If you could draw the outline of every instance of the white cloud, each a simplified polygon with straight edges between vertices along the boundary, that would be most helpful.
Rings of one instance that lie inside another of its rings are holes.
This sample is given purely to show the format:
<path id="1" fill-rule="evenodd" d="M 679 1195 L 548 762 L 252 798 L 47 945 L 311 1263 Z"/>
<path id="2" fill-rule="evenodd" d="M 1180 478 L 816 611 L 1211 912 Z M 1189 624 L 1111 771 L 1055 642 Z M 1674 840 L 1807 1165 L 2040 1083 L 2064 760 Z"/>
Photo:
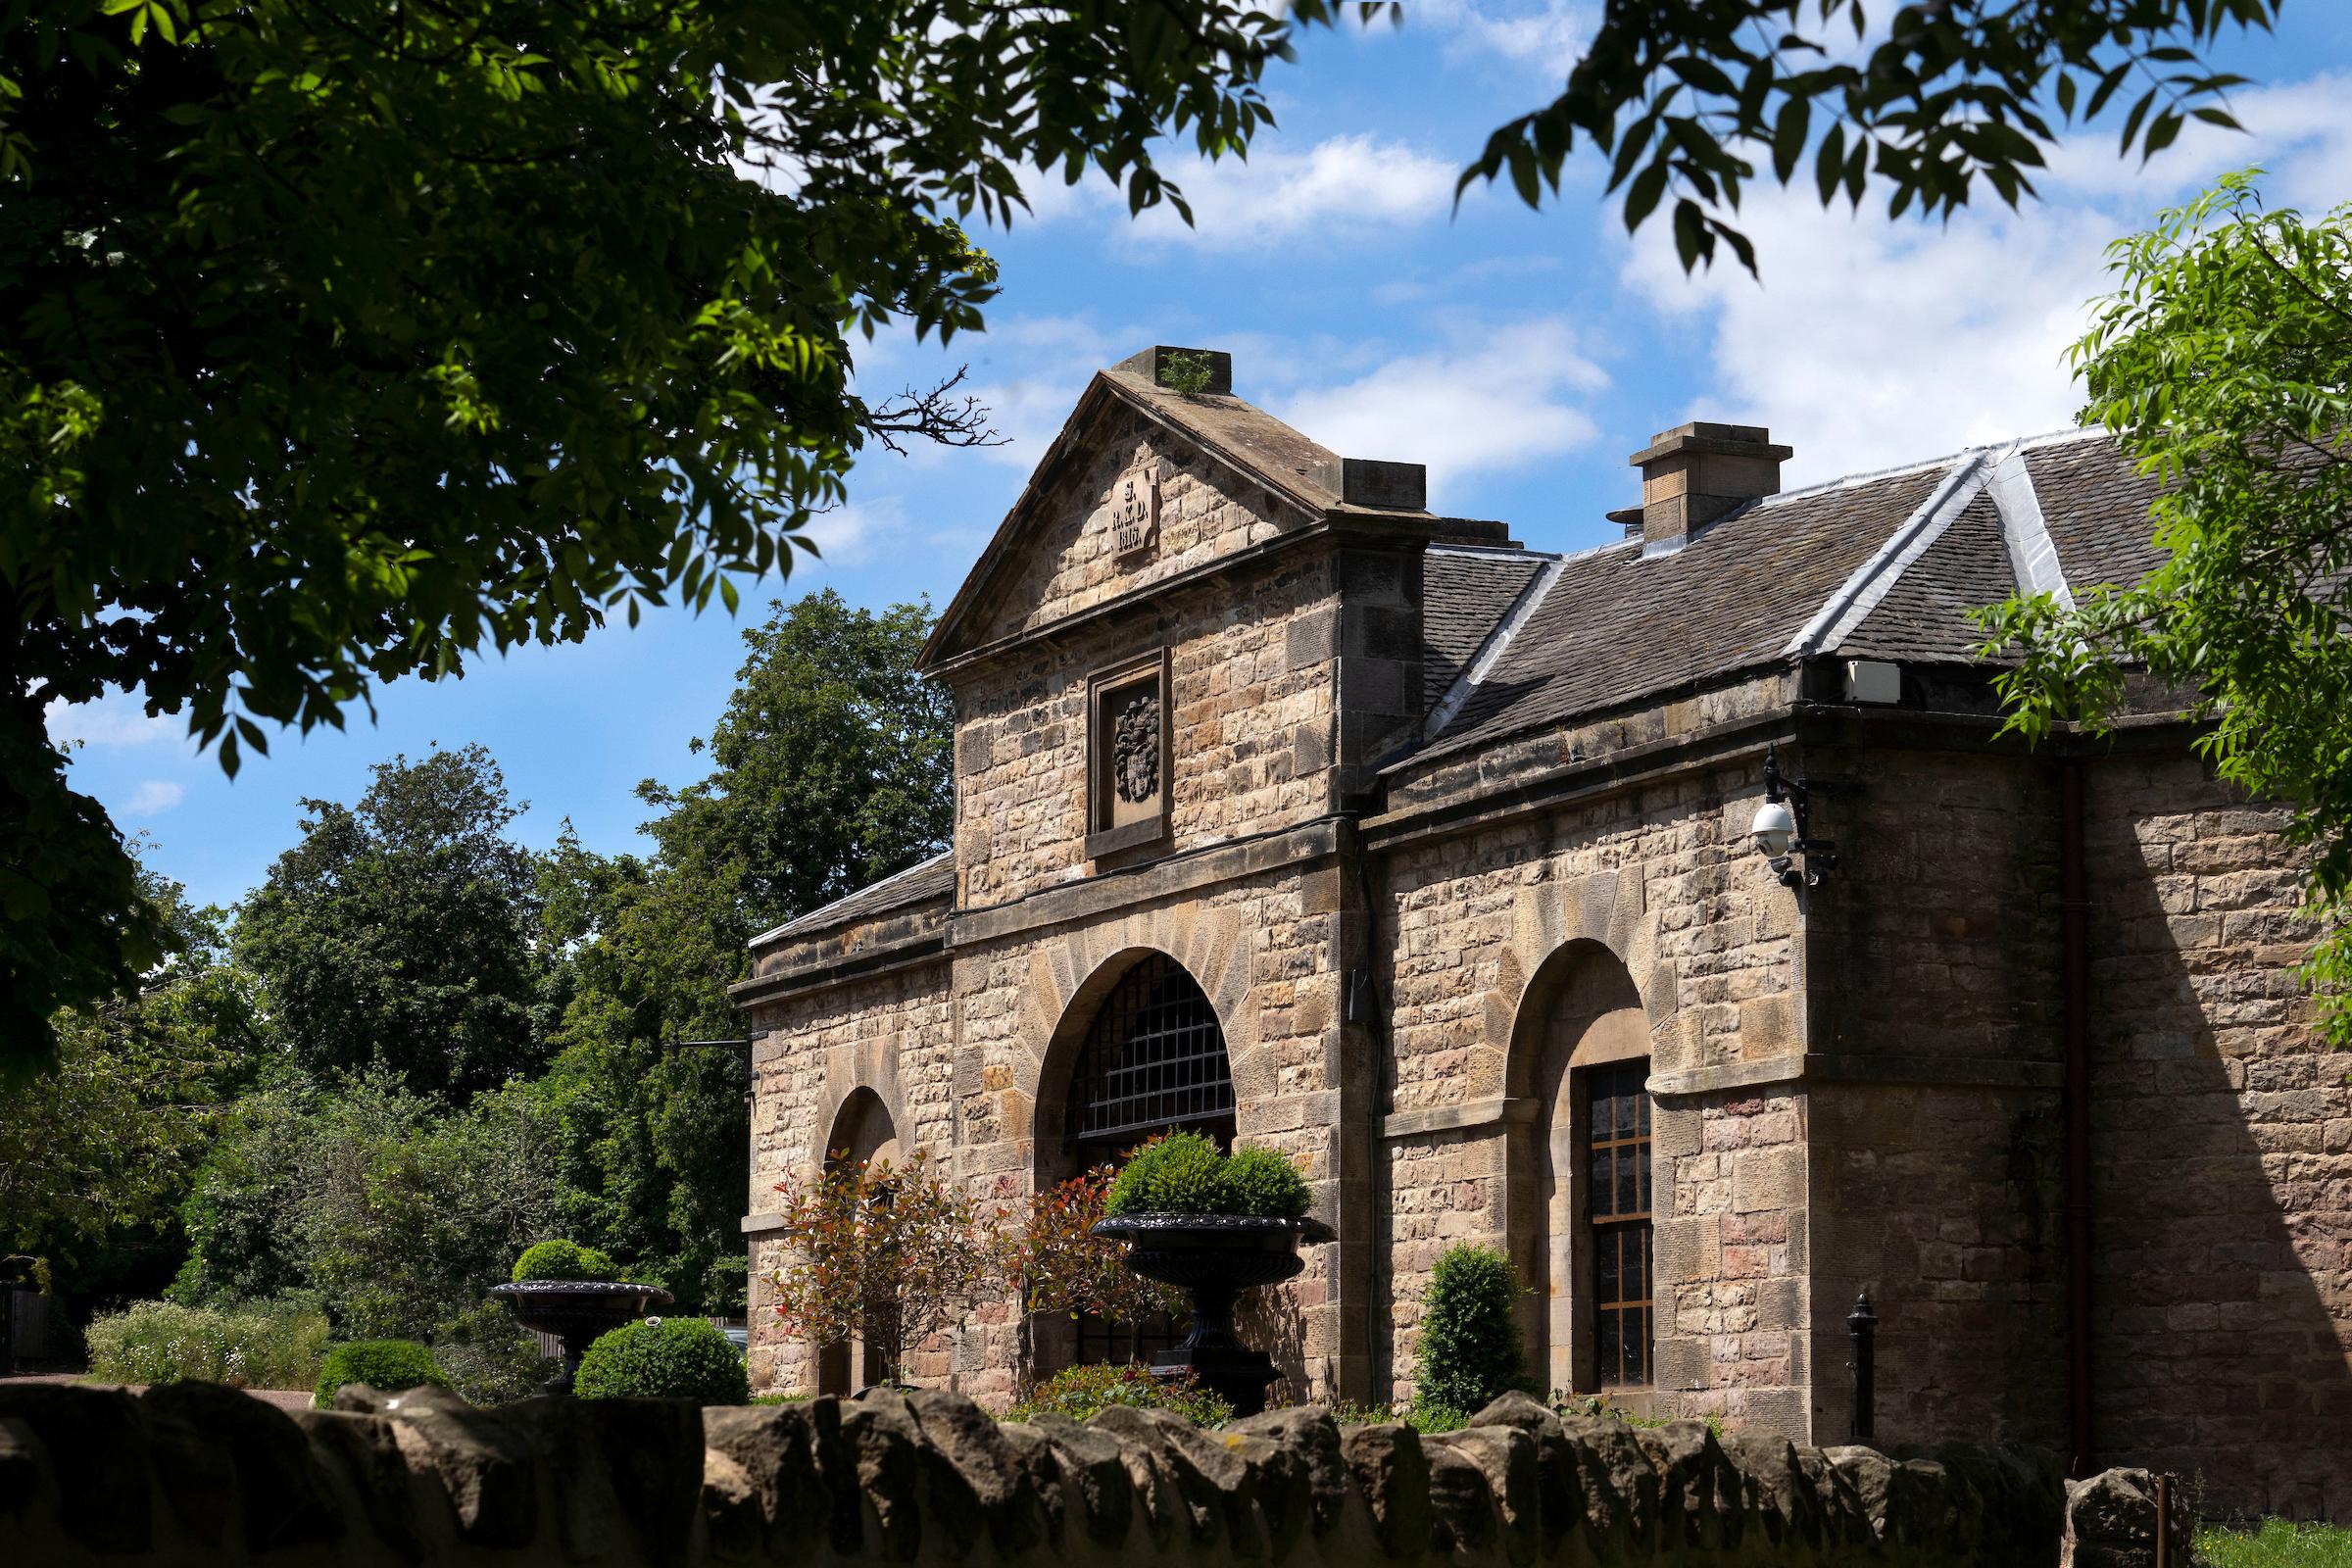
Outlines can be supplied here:
<path id="1" fill-rule="evenodd" d="M 876 549 L 904 530 L 906 520 L 903 500 L 893 494 L 846 503 L 810 518 L 800 535 L 817 548 L 817 560 L 824 567 L 843 568 L 860 566 L 872 559 Z M 808 568 L 805 558 L 795 569 L 806 572 Z"/>
<path id="2" fill-rule="evenodd" d="M 1765 424 L 1796 450 L 1787 477 L 1794 484 L 1937 455 L 1958 447 L 2071 425 L 2081 399 L 2063 356 L 2089 319 L 2088 302 L 2110 288 L 2104 253 L 2110 240 L 2146 224 L 2156 209 L 2224 169 L 2263 161 L 2275 172 L 2269 187 L 2283 200 L 2328 183 L 2352 146 L 2352 92 L 2328 79 L 2243 95 L 2237 107 L 2251 136 L 2198 127 L 2146 172 L 2116 158 L 2112 131 L 2089 130 L 2060 146 L 2038 183 L 2043 198 L 2012 213 L 1996 204 L 1964 210 L 1947 222 L 1887 221 L 1880 195 L 1858 213 L 1821 209 L 1806 180 L 1793 189 L 1755 187 L 1736 220 L 1758 245 L 1761 285 L 1726 256 L 1712 272 L 1684 277 L 1665 221 L 1647 223 L 1629 254 L 1623 281 L 1660 311 L 1711 331 L 1712 387 L 1681 411 L 1658 409 L 1654 428 L 1693 416 Z"/>
<path id="3" fill-rule="evenodd" d="M 1446 219 L 1451 209 L 1456 165 L 1397 141 L 1363 134 L 1335 136 L 1297 153 L 1263 141 L 1250 158 L 1169 166 L 1164 172 L 1179 184 L 1195 213 L 1189 228 L 1170 207 L 1153 208 L 1134 220 L 1130 229 L 1134 243 L 1185 243 L 1211 249 L 1238 248 L 1310 236 L 1341 237 L 1371 228 L 1394 228 Z M 1129 227 L 1122 203 L 1117 209 L 1122 228 Z"/>
<path id="4" fill-rule="evenodd" d="M 172 717 L 144 712 L 144 698 L 134 694 L 112 689 L 95 702 L 86 704 L 50 703 L 43 712 L 50 741 L 60 747 L 76 744 L 99 748 L 130 748 L 170 738 L 179 727 Z"/>
<path id="5" fill-rule="evenodd" d="M 1409 39 L 1423 26 L 1449 34 L 1447 48 L 1454 55 L 1486 53 L 1562 82 L 1595 31 L 1597 21 L 1594 8 L 1574 0 L 1540 0 L 1533 5 L 1505 0 L 1416 0 L 1406 14 L 1404 31 Z"/>
<path id="6" fill-rule="evenodd" d="M 122 814 L 129 817 L 152 816 L 178 806 L 184 797 L 184 785 L 172 781 L 149 779 L 141 782 L 122 808 Z"/>
<path id="7" fill-rule="evenodd" d="M 1594 438 L 1596 426 L 1583 405 L 1607 387 L 1607 375 L 1580 351 L 1574 330 L 1563 317 L 1546 317 L 1502 322 L 1458 322 L 1445 346 L 1390 358 L 1341 383 L 1302 387 L 1268 400 L 1276 414 L 1319 443 L 1346 456 L 1426 464 L 1433 509 L 1446 509 L 1450 492 L 1474 477 L 1523 468 L 1574 450 Z"/>

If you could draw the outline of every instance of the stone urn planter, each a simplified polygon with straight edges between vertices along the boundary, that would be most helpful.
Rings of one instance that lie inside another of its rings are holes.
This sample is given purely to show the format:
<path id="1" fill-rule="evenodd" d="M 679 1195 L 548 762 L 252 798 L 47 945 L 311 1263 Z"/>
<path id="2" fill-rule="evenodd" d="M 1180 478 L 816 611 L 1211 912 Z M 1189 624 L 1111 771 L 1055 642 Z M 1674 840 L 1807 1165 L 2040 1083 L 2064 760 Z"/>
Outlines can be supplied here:
<path id="1" fill-rule="evenodd" d="M 654 1286 L 607 1281 L 565 1280 L 535 1280 L 493 1286 L 487 1294 L 506 1302 L 523 1327 L 555 1336 L 563 1346 L 562 1365 L 543 1387 L 547 1394 L 568 1396 L 583 1352 L 600 1335 L 642 1316 L 651 1307 L 666 1306 L 673 1298 L 669 1292 Z"/>
<path id="2" fill-rule="evenodd" d="M 1235 1300 L 1242 1290 L 1291 1279 L 1303 1269 L 1298 1245 L 1330 1242 L 1336 1234 L 1319 1220 L 1180 1213 L 1133 1213 L 1097 1222 L 1092 1233 L 1130 1244 L 1125 1265 L 1142 1276 L 1184 1290 L 1190 1298 L 1193 1318 L 1188 1338 L 1152 1361 L 1153 1373 L 1166 1377 L 1188 1372 L 1230 1403 L 1238 1416 L 1256 1414 L 1265 1408 L 1267 1390 L 1278 1374 L 1270 1355 L 1243 1345 L 1231 1325 Z"/>

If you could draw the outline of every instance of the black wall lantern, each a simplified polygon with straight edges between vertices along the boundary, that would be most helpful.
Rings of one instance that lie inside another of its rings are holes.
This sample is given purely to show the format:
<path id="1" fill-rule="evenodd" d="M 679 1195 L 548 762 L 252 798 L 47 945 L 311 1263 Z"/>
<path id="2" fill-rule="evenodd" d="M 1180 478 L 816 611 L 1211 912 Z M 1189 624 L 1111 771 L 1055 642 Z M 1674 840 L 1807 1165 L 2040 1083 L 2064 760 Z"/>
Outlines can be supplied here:
<path id="1" fill-rule="evenodd" d="M 1751 828 L 1752 836 L 1785 886 L 1818 886 L 1823 873 L 1838 867 L 1832 841 L 1809 836 L 1809 788 L 1803 777 L 1791 780 L 1784 774 L 1777 760 L 1777 747 L 1769 746 L 1764 766 L 1765 800 L 1758 809 Z"/>

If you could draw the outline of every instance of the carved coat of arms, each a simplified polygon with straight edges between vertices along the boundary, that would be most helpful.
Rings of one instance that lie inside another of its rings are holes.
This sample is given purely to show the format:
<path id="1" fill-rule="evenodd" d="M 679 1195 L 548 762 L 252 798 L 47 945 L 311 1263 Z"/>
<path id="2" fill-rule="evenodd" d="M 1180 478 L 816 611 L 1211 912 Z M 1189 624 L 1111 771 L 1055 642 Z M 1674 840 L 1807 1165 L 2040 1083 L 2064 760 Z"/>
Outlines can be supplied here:
<path id="1" fill-rule="evenodd" d="M 1160 762 L 1160 703 L 1155 690 L 1139 694 L 1122 706 L 1114 720 L 1112 769 L 1115 792 L 1121 800 L 1132 805 L 1150 801 L 1158 794 Z"/>
<path id="2" fill-rule="evenodd" d="M 1158 464 L 1148 461 L 1127 470 L 1113 485 L 1110 523 L 1113 535 L 1113 553 L 1123 558 L 1154 547 L 1159 529 L 1160 507 Z"/>

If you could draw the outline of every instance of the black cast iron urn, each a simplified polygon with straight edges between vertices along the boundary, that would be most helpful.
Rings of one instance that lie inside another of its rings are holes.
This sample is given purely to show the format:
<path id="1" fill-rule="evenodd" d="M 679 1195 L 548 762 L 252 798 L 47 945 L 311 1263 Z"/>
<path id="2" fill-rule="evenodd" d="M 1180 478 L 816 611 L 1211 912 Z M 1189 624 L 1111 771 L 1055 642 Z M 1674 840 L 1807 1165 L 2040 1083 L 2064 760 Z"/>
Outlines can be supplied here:
<path id="1" fill-rule="evenodd" d="M 649 1308 L 668 1305 L 674 1299 L 668 1291 L 654 1286 L 606 1281 L 535 1280 L 493 1286 L 487 1294 L 506 1301 L 523 1327 L 555 1336 L 563 1346 L 561 1366 L 543 1387 L 549 1395 L 570 1395 L 582 1353 L 600 1335 L 641 1317 Z"/>
<path id="2" fill-rule="evenodd" d="M 1302 1270 L 1299 1244 L 1320 1244 L 1336 1239 L 1330 1227 L 1317 1220 L 1205 1214 L 1137 1213 L 1106 1219 L 1093 1226 L 1094 1234 L 1130 1244 L 1125 1265 L 1142 1276 L 1185 1290 L 1191 1300 L 1193 1317 L 1189 1337 L 1152 1361 L 1152 1372 L 1165 1378 L 1188 1372 L 1230 1403 L 1238 1416 L 1256 1414 L 1265 1408 L 1268 1386 L 1279 1376 L 1270 1355 L 1241 1344 L 1231 1324 L 1234 1305 L 1240 1291 L 1291 1279 Z"/>

